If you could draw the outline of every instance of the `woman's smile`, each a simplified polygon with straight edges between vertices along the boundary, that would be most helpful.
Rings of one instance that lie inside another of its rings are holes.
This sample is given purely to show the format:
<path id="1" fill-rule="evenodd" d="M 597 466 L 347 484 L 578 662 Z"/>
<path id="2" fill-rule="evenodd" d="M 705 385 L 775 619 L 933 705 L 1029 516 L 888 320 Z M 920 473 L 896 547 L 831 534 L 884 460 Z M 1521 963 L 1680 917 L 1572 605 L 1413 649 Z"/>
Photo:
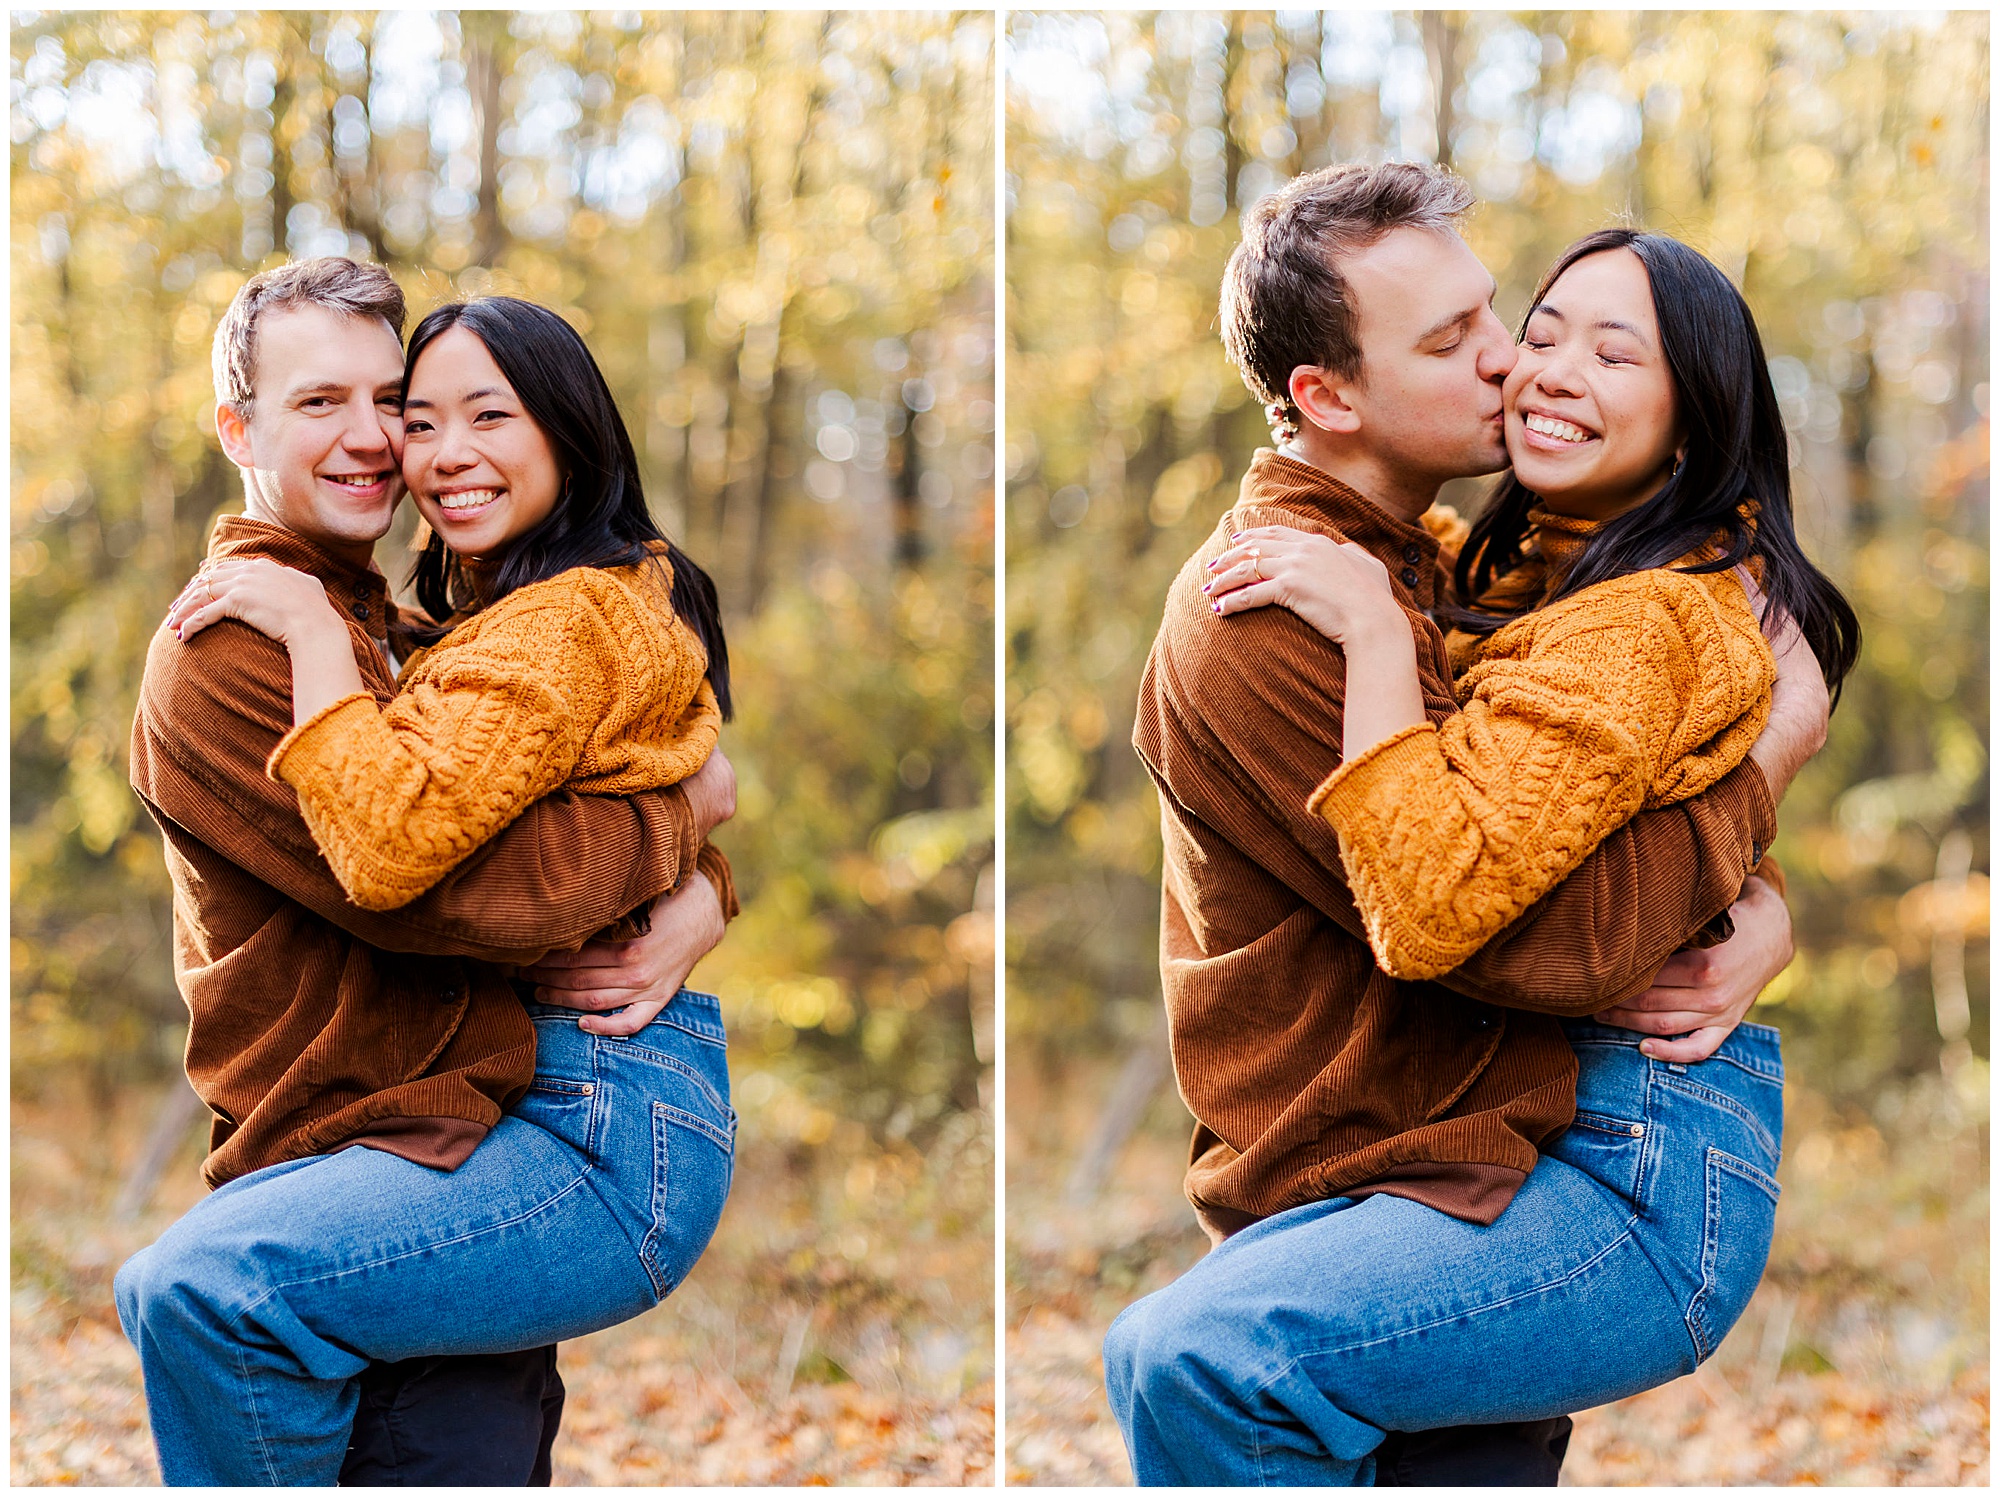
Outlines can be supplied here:
<path id="1" fill-rule="evenodd" d="M 412 366 L 405 408 L 404 476 L 424 518 L 454 552 L 466 557 L 494 557 L 548 518 L 563 489 L 563 471 L 553 443 L 528 411 L 482 341 L 463 327 L 452 327 L 425 347 Z"/>
<path id="2" fill-rule="evenodd" d="M 1574 263 L 1553 283 L 1528 320 L 1516 364 L 1504 383 L 1507 446 L 1517 478 L 1553 511 L 1587 519 L 1604 520 L 1652 497 L 1669 478 L 1682 437 L 1672 377 L 1662 350 L 1650 279 L 1636 254 L 1624 248 L 1587 256 Z"/>

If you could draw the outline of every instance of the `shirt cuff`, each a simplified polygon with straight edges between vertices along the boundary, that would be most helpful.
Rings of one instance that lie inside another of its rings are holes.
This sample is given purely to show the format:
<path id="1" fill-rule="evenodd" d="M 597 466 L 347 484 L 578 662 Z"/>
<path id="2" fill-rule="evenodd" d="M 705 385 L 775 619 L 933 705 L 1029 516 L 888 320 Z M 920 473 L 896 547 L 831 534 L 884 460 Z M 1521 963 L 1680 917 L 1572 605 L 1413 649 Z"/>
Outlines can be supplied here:
<path id="1" fill-rule="evenodd" d="M 704 843 L 697 855 L 696 870 L 707 877 L 716 890 L 725 920 L 733 920 L 740 912 L 733 881 L 733 874 L 727 859 L 712 843 Z"/>

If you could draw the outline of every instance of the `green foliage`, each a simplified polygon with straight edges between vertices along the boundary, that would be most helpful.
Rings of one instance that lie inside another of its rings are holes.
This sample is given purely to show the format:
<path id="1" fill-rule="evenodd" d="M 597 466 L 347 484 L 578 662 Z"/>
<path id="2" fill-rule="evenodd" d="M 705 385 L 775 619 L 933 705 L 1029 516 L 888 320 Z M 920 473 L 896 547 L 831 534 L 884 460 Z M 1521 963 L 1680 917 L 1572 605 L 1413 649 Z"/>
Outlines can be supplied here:
<path id="1" fill-rule="evenodd" d="M 1188 13 L 1013 16 L 1008 135 L 1007 665 L 1010 1039 L 1051 1055 L 1139 1029 L 1156 1004 L 1157 816 L 1154 792 L 1128 745 L 1136 686 L 1169 579 L 1226 507 L 1266 427 L 1215 337 L 1215 294 L 1240 211 L 1290 175 L 1337 160 L 1439 159 L 1468 177 L 1481 199 L 1467 238 L 1499 280 L 1502 317 L 1518 317 L 1543 269 L 1574 237 L 1612 221 L 1633 221 L 1694 243 L 1738 280 L 1758 317 L 1793 442 L 1795 505 L 1807 547 L 1848 591 L 1865 629 L 1865 651 L 1822 753 L 1787 799 L 1778 856 L 1789 870 L 1801 957 L 1769 995 L 1811 1085 L 1858 1101 L 1943 1060 L 1967 1096 L 1983 1093 L 1986 1032 L 1986 853 L 1987 21 L 1983 15 L 1841 17 L 1829 13 Z M 1482 487 L 1460 483 L 1442 497 L 1471 510 Z"/>
<path id="2" fill-rule="evenodd" d="M 736 864 L 746 912 L 701 979 L 724 993 L 756 1065 L 745 1106 L 794 1140 L 823 1140 L 835 1114 L 924 1139 L 980 1100 L 975 1025 L 990 1022 L 990 892 L 978 888 L 991 852 L 992 36 L 988 17 L 795 13 L 15 13 L 12 34 L 13 1051 L 18 1079 L 85 1065 L 103 1082 L 174 1063 L 186 1018 L 172 983 L 167 886 L 157 835 L 125 785 L 125 747 L 146 639 L 240 489 L 213 441 L 208 349 L 216 320 L 246 276 L 289 255 L 342 253 L 381 260 L 409 291 L 413 316 L 450 297 L 504 290 L 552 305 L 585 334 L 620 399 L 661 521 L 718 579 L 743 711 L 724 741 L 743 779 L 740 816 L 719 837 Z M 382 558 L 394 574 L 414 517 L 407 514 Z"/>

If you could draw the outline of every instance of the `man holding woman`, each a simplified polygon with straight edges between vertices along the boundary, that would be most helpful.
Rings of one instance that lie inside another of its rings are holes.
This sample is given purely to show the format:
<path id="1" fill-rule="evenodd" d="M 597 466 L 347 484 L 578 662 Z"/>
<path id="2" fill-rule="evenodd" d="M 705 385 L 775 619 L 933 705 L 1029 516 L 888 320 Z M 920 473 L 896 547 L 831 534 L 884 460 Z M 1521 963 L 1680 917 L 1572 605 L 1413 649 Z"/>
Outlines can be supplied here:
<path id="1" fill-rule="evenodd" d="M 1181 1090 L 1197 1121 L 1186 1190 L 1217 1248 L 1181 1280 L 1126 1310 L 1105 1342 L 1108 1391 L 1143 1484 L 1554 1483 L 1568 1413 L 1691 1371 L 1747 1303 L 1769 1243 L 1779 1122 L 1775 1033 L 1737 1026 L 1791 950 L 1781 892 L 1757 874 L 1775 830 L 1775 800 L 1823 738 L 1828 687 L 1797 630 L 1778 629 L 1726 726 L 1735 748 L 1671 794 L 1629 767 L 1643 725 L 1572 710 L 1596 684 L 1571 664 L 1525 683 L 1498 709 L 1454 695 L 1453 656 L 1429 615 L 1453 618 L 1431 506 L 1443 481 L 1502 469 L 1525 412 L 1590 460 L 1633 457 L 1640 505 L 1681 476 L 1679 447 L 1713 441 L 1689 466 L 1717 492 L 1751 455 L 1674 381 L 1656 411 L 1587 427 L 1516 398 L 1517 349 L 1492 312 L 1493 282 L 1454 231 L 1471 198 L 1456 178 L 1421 165 L 1315 172 L 1258 206 L 1224 282 L 1224 338 L 1284 445 L 1256 456 L 1236 507 L 1175 581 L 1143 683 L 1134 742 L 1161 790 L 1164 837 L 1162 972 Z M 1404 795 L 1387 782 L 1356 812 L 1362 773 L 1391 754 L 1427 754 L 1434 729 L 1446 752 Z M 1666 370 L 1652 306 L 1604 310 L 1573 297 L 1579 329 L 1649 332 L 1654 372 Z M 1503 795 L 1515 770 L 1562 787 L 1563 805 L 1517 807 Z M 1748 618 L 1754 585 L 1667 580 L 1735 611 Z M 1711 575 L 1749 558 L 1768 581 L 1792 572 L 1741 547 L 1695 560 Z M 1554 542 L 1524 601 L 1561 597 Z M 1618 767 L 1568 779 L 1586 738 Z M 1788 512 L 1744 533 L 1759 545 L 1789 537 Z M 1511 727 L 1540 711 L 1555 728 L 1516 744 Z M 1660 657 L 1680 682 L 1703 657 L 1669 649 Z M 1635 638 L 1682 639 L 1648 612 Z M 1762 350 L 1737 361 L 1746 391 L 1762 371 Z M 1576 832 L 1576 805 L 1613 807 Z"/>
<path id="2" fill-rule="evenodd" d="M 434 1462 L 404 1462 L 396 1480 L 516 1483 L 548 1476 L 545 1404 L 561 1397 L 546 1346 L 520 1359 L 435 1360 L 430 1353 L 515 1351 L 567 1335 L 560 1313 L 511 1322 L 503 1284 L 405 1303 L 400 1325 L 370 1298 L 369 1280 L 430 1260 L 443 1266 L 494 1235 L 559 1240 L 567 1206 L 598 1188 L 574 1132 L 598 1117 L 589 1079 L 537 1083 L 537 1023 L 504 966 L 522 963 L 543 1017 L 581 1009 L 593 1035 L 629 1035 L 675 1011 L 683 977 L 719 939 L 733 900 L 726 863 L 705 839 L 733 810 L 734 780 L 721 753 L 674 787 L 595 796 L 558 789 L 534 801 L 419 896 L 395 909 L 363 909 L 349 898 L 302 818 L 294 789 L 266 772 L 267 760 L 293 724 L 294 680 L 284 645 L 251 629 L 219 630 L 197 647 L 163 627 L 150 648 L 132 747 L 132 783 L 163 831 L 175 891 L 176 967 L 191 1012 L 188 1075 L 214 1116 L 205 1180 L 218 1190 L 119 1274 L 119 1312 L 141 1355 L 155 1437 L 169 1483 L 330 1484 L 354 1435 L 347 1480 L 383 1479 L 379 1423 L 452 1388 L 432 1435 Z M 317 580 L 369 697 L 391 698 L 393 605 L 371 557 L 400 497 L 403 296 L 385 271 L 333 257 L 267 271 L 244 286 L 216 332 L 217 432 L 245 478 L 246 512 L 218 522 L 210 558 L 263 559 Z M 709 1228 L 728 1182 L 727 1145 L 700 1176 Z M 696 1011 L 675 1030 L 714 1054 L 720 1072 L 720 1025 Z M 581 1298 L 595 1278 L 627 1269 L 586 1255 L 568 1265 Z M 706 1132 L 726 1137 L 727 1104 L 714 1103 Z M 498 1419 L 467 1419 L 468 1402 L 504 1411 Z M 411 1376 L 368 1364 L 418 1358 Z M 653 1148 L 628 1164 L 651 1180 Z"/>

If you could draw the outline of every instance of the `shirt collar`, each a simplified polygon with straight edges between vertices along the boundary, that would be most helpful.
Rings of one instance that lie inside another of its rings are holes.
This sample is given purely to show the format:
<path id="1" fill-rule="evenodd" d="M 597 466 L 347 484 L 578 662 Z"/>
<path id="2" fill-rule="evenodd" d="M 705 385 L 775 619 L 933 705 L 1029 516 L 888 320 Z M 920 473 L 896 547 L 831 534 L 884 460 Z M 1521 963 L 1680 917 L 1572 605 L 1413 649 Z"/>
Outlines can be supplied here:
<path id="1" fill-rule="evenodd" d="M 382 573 L 347 562 L 299 533 L 278 525 L 241 514 L 219 516 L 211 533 L 207 555 L 211 559 L 263 557 L 320 579 L 331 602 L 361 625 L 370 636 L 381 640 L 396 614 Z"/>
<path id="2" fill-rule="evenodd" d="M 1292 510 L 1320 521 L 1345 540 L 1363 547 L 1384 563 L 1394 584 L 1418 610 L 1429 610 L 1436 602 L 1438 538 L 1419 524 L 1403 521 L 1323 469 L 1272 449 L 1258 449 L 1241 484 L 1238 507 L 1271 506 Z"/>

